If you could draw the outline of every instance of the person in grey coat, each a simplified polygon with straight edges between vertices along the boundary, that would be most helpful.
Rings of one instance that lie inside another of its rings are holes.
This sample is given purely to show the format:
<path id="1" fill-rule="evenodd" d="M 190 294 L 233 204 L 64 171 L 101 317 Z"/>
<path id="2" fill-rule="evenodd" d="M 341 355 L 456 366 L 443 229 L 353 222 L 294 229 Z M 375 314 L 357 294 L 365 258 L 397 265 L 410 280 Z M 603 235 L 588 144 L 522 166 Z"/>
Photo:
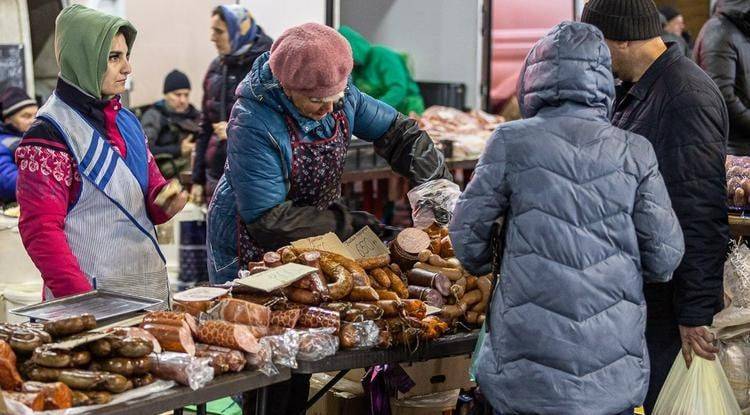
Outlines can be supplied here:
<path id="1" fill-rule="evenodd" d="M 494 223 L 503 219 L 502 264 L 487 319 L 488 331 L 478 357 L 478 384 L 494 409 L 503 414 L 602 415 L 629 413 L 643 402 L 648 387 L 649 361 L 644 332 L 646 316 L 643 282 L 668 282 L 684 251 L 683 236 L 661 176 L 653 148 L 644 137 L 613 127 L 609 120 L 615 95 L 610 53 L 599 30 L 589 24 L 564 22 L 557 26 L 531 49 L 521 73 L 518 97 L 524 119 L 501 125 L 493 134 L 466 189 L 458 201 L 449 231 L 457 256 L 470 274 L 479 275 L 490 273 Z"/>

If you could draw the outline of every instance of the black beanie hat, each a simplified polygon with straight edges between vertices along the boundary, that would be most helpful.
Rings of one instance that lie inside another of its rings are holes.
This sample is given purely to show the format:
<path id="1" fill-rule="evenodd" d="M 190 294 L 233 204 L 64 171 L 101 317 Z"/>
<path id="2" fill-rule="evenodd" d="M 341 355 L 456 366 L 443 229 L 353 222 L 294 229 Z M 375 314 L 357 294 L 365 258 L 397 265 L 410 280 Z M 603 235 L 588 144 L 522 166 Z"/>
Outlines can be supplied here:
<path id="1" fill-rule="evenodd" d="M 172 70 L 166 77 L 164 82 L 163 91 L 164 94 L 180 89 L 191 89 L 190 82 L 187 75 L 177 70 Z"/>
<path id="2" fill-rule="evenodd" d="M 664 16 L 667 22 L 682 14 L 675 8 L 670 6 L 663 6 L 659 8 L 659 12 Z"/>
<path id="3" fill-rule="evenodd" d="M 13 115 L 27 107 L 37 105 L 36 101 L 27 95 L 24 89 L 16 87 L 9 87 L 0 94 L 0 106 L 2 109 L 2 118 L 4 119 Z"/>
<path id="4" fill-rule="evenodd" d="M 620 41 L 631 41 L 644 40 L 659 37 L 663 30 L 660 21 L 660 14 L 652 0 L 590 0 L 584 8 L 581 19 L 582 22 L 594 25 L 602 31 L 606 39 Z"/>

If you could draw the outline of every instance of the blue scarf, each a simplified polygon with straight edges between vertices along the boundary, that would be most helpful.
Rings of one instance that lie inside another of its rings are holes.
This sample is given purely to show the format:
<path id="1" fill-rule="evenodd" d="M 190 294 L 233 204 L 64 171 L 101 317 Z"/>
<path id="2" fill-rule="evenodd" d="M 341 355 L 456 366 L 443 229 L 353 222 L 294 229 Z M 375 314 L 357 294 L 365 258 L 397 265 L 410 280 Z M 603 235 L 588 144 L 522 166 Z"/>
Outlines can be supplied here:
<path id="1" fill-rule="evenodd" d="M 258 28 L 251 14 L 245 7 L 238 5 L 220 5 L 221 12 L 228 29 L 228 33 L 231 45 L 231 50 L 229 55 L 236 56 L 244 54 L 250 48 L 257 37 L 258 33 Z"/>

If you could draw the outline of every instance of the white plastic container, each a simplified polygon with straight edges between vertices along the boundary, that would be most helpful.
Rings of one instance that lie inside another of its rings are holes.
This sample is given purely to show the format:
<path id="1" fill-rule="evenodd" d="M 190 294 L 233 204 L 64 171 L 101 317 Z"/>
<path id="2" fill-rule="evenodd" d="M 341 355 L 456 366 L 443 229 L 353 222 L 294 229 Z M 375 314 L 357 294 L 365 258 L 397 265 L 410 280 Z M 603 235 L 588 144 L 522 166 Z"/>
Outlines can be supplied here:
<path id="1" fill-rule="evenodd" d="M 2 292 L 2 299 L 4 306 L 4 311 L 2 317 L 5 321 L 13 323 L 28 321 L 28 319 L 12 314 L 10 311 L 17 308 L 39 303 L 42 299 L 42 284 L 38 282 L 31 282 L 27 283 L 6 285 Z"/>

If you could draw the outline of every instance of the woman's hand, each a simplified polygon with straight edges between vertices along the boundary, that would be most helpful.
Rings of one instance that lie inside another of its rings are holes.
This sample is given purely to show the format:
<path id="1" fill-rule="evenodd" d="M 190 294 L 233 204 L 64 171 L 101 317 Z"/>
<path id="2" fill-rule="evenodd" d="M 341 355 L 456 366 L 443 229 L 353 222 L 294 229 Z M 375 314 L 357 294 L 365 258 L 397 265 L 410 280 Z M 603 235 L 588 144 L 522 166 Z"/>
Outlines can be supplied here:
<path id="1" fill-rule="evenodd" d="M 204 189 L 202 185 L 196 184 L 192 184 L 190 194 L 190 201 L 198 205 L 202 205 L 204 198 Z"/>
<path id="2" fill-rule="evenodd" d="M 220 140 L 226 140 L 227 138 L 227 122 L 224 121 L 212 124 L 213 125 L 214 133 Z"/>

